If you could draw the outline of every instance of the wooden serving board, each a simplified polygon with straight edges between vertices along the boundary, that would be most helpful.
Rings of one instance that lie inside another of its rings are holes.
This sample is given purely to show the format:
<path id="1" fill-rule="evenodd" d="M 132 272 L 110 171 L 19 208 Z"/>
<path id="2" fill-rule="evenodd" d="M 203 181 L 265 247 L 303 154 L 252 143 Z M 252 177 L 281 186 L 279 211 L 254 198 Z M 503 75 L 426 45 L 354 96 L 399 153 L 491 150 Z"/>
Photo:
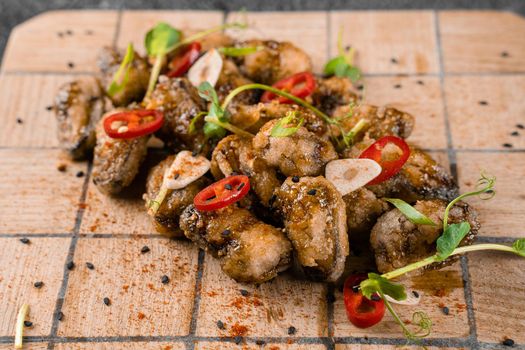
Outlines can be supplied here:
<path id="1" fill-rule="evenodd" d="M 103 45 L 125 46 L 131 40 L 141 51 L 144 33 L 158 21 L 165 21 L 180 29 L 201 29 L 239 18 L 239 13 L 180 11 L 61 11 L 44 13 L 18 26 L 11 35 L 0 72 L 0 349 L 11 349 L 17 311 L 22 303 L 30 303 L 33 327 L 26 329 L 28 349 L 332 349 L 392 349 L 406 343 L 397 325 L 388 314 L 380 325 L 366 330 L 354 328 L 347 320 L 340 291 L 324 284 L 299 281 L 287 274 L 259 287 L 237 284 L 223 274 L 217 262 L 187 242 L 171 241 L 156 234 L 138 196 L 113 200 L 100 195 L 90 180 L 91 166 L 86 163 L 73 163 L 63 159 L 57 146 L 54 115 L 48 109 L 58 85 L 78 77 L 95 74 L 96 51 Z M 479 242 L 510 243 L 525 233 L 525 20 L 513 13 L 486 11 L 357 11 L 345 12 L 248 13 L 248 20 L 254 27 L 235 36 L 272 38 L 292 41 L 312 55 L 317 70 L 335 53 L 338 28 L 344 27 L 344 42 L 357 48 L 359 65 L 365 73 L 366 101 L 375 104 L 391 104 L 416 115 L 416 129 L 410 140 L 431 152 L 443 164 L 449 165 L 463 192 L 472 189 L 481 169 L 497 176 L 497 195 L 492 201 L 468 200 L 479 210 L 482 226 Z M 466 348 L 497 348 L 506 337 L 514 339 L 517 348 L 525 349 L 525 260 L 498 253 L 474 253 L 443 271 L 426 273 L 403 282 L 425 294 L 418 307 L 397 307 L 403 319 L 409 319 L 415 310 L 425 310 L 433 320 L 433 332 L 423 343 L 437 347 Z M 67 163 L 66 172 L 56 170 L 59 163 Z M 39 280 L 45 284 L 39 290 L 32 285 Z M 161 284 L 162 275 L 169 276 L 169 284 Z M 76 264 L 72 270 L 66 267 L 71 260 Z M 141 255 L 145 244 L 151 251 Z M 108 307 L 103 302 L 105 296 L 111 300 Z M 87 261 L 94 265 L 93 271 L 86 267 Z M 19 242 L 27 236 L 29 244 Z"/>

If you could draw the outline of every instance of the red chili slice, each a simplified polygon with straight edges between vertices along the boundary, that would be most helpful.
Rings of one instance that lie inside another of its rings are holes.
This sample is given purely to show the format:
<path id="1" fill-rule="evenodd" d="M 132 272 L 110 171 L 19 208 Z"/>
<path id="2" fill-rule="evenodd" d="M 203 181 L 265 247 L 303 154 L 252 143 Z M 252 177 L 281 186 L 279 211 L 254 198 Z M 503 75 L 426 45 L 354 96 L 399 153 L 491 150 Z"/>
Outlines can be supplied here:
<path id="1" fill-rule="evenodd" d="M 227 206 L 242 199 L 249 191 L 250 187 L 249 177 L 242 175 L 233 175 L 216 182 L 205 188 L 194 197 L 194 204 L 197 209 L 203 211 L 213 211 Z"/>
<path id="2" fill-rule="evenodd" d="M 278 89 L 289 93 L 299 98 L 303 99 L 308 96 L 312 94 L 316 86 L 315 79 L 312 73 L 308 72 L 301 72 L 303 73 L 298 73 L 286 78 L 279 81 L 274 84 L 273 87 Z M 286 104 L 292 103 L 294 102 L 284 97 L 279 96 L 269 91 L 265 91 L 261 98 L 261 102 L 267 103 L 277 98 L 279 103 Z"/>
<path id="3" fill-rule="evenodd" d="M 399 172 L 410 156 L 410 149 L 407 143 L 401 138 L 394 136 L 386 136 L 381 138 L 374 143 L 362 152 L 359 158 L 366 158 L 374 160 L 382 166 L 382 172 L 377 177 L 370 181 L 367 185 L 372 185 L 380 183 L 390 178 Z M 382 156 L 383 151 L 388 144 L 393 144 L 399 148 L 401 152 L 397 159 L 392 160 L 386 159 Z"/>
<path id="4" fill-rule="evenodd" d="M 383 299 L 382 301 L 377 294 L 372 297 L 377 300 L 371 300 L 363 296 L 360 290 L 356 290 L 360 283 L 367 278 L 367 275 L 363 274 L 350 275 L 345 282 L 343 292 L 344 302 L 347 316 L 351 323 L 357 327 L 362 328 L 368 328 L 380 322 L 385 314 L 385 305 Z"/>
<path id="5" fill-rule="evenodd" d="M 201 50 L 201 44 L 198 42 L 193 42 L 183 47 L 174 59 L 169 63 L 168 68 L 170 69 L 166 76 L 171 77 L 179 77 L 183 75 L 188 71 L 192 64 L 196 61 L 200 54 Z"/>
<path id="6" fill-rule="evenodd" d="M 151 110 L 143 109 L 141 110 L 132 110 L 113 114 L 106 118 L 103 123 L 104 129 L 107 135 L 112 138 L 123 139 L 128 139 L 142 136 L 153 133 L 162 127 L 164 121 L 163 112 L 156 110 Z"/>

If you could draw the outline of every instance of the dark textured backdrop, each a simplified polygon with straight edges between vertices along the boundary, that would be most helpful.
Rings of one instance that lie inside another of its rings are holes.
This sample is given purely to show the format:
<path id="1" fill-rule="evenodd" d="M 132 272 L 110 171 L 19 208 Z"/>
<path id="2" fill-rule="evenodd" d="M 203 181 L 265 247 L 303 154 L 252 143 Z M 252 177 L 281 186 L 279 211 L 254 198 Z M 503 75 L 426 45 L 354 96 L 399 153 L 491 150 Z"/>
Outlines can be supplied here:
<path id="1" fill-rule="evenodd" d="M 0 0 L 0 57 L 2 57 L 6 42 L 12 27 L 41 12 L 54 9 L 77 9 L 81 8 L 112 9 L 126 8 L 133 9 L 149 8 L 154 9 L 193 9 L 216 10 L 237 10 L 245 7 L 248 11 L 293 10 L 304 10 L 373 9 L 491 9 L 509 10 L 518 13 L 525 14 L 525 0 L 325 0 L 192 0 L 44 0 Z"/>

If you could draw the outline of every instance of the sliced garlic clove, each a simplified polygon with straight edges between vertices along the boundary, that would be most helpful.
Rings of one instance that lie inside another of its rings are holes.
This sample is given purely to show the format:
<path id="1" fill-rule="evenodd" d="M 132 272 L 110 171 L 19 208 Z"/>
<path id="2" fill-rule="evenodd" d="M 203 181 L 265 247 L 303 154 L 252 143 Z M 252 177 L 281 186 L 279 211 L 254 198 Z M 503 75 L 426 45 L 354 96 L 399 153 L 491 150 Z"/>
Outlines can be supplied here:
<path id="1" fill-rule="evenodd" d="M 163 187 L 174 190 L 183 188 L 203 176 L 210 168 L 211 162 L 203 156 L 193 156 L 192 152 L 186 151 L 180 151 L 177 155 L 170 167 L 165 172 L 163 180 Z"/>
<path id="2" fill-rule="evenodd" d="M 369 159 L 339 159 L 329 162 L 326 166 L 325 175 L 326 179 L 333 183 L 336 188 L 343 196 L 365 185 L 380 174 L 382 170 L 381 166 L 373 160 Z"/>
<path id="3" fill-rule="evenodd" d="M 407 298 L 404 300 L 400 301 L 396 300 L 391 297 L 387 295 L 385 295 L 386 299 L 390 302 L 395 304 L 404 305 L 418 305 L 421 299 L 421 292 L 410 291 L 408 292 L 407 293 Z"/>
<path id="4" fill-rule="evenodd" d="M 188 78 L 191 83 L 196 87 L 198 87 L 202 83 L 206 81 L 210 83 L 214 87 L 219 78 L 223 65 L 223 61 L 221 56 L 216 49 L 211 49 L 205 54 L 196 61 L 188 71 Z"/>

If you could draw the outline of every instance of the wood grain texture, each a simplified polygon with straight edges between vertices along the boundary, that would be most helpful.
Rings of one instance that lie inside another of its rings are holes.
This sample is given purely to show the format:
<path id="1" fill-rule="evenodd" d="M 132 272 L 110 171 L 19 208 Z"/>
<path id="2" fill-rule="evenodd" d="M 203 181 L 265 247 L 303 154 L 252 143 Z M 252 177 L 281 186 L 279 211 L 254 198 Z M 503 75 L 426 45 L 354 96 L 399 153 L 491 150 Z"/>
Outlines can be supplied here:
<path id="1" fill-rule="evenodd" d="M 355 47 L 357 51 L 356 64 L 366 73 L 380 74 L 385 73 L 435 73 L 439 70 L 434 18 L 433 13 L 429 11 L 340 11 L 330 13 L 330 56 L 337 56 L 337 41 L 339 30 L 343 30 L 343 44 Z"/>
<path id="2" fill-rule="evenodd" d="M 116 33 L 117 11 L 106 11 L 86 10 L 73 12 L 63 11 L 54 11 L 41 14 L 18 26 L 12 31 L 2 63 L 2 71 L 27 71 L 36 72 L 40 71 L 61 72 L 77 71 L 82 72 L 96 72 L 96 56 L 100 48 L 105 45 L 111 45 Z"/>
<path id="3" fill-rule="evenodd" d="M 55 349 L 60 350 L 114 350 L 118 349 L 139 350 L 182 350 L 186 349 L 184 344 L 180 343 L 166 342 L 124 342 L 120 343 L 110 342 L 102 342 L 98 343 L 60 343 L 55 345 Z"/>
<path id="4" fill-rule="evenodd" d="M 238 335 L 255 336 L 288 336 L 288 328 L 293 325 L 296 329 L 296 336 L 302 336 L 317 337 L 326 335 L 327 322 L 326 315 L 326 288 L 323 284 L 306 281 L 295 280 L 287 276 L 283 276 L 259 287 L 237 283 L 223 273 L 217 260 L 207 255 L 203 273 L 202 292 L 197 327 L 197 335 L 210 336 L 234 336 Z M 225 325 L 225 329 L 221 330 L 216 325 L 220 319 Z M 248 296 L 241 295 L 241 288 L 249 292 Z"/>
<path id="5" fill-rule="evenodd" d="M 50 333 L 57 295 L 62 282 L 65 261 L 71 238 L 31 238 L 29 244 L 22 244 L 18 238 L 0 238 L 0 245 L 1 249 L 0 262 L 0 336 L 14 336 L 17 316 L 20 307 L 26 302 L 31 308 L 27 319 L 33 322 L 33 327 L 25 329 L 24 334 L 30 336 L 46 336 Z M 34 283 L 38 281 L 44 282 L 40 289 L 34 287 Z"/>
<path id="6" fill-rule="evenodd" d="M 56 150 L 22 149 L 0 149 L 0 158 L 1 162 L 0 171 L 0 200 L 0 233 L 65 233 L 73 231 L 82 188 L 85 178 L 75 176 L 80 171 L 86 172 L 88 166 L 84 163 L 76 163 L 65 160 L 60 160 L 61 152 Z M 58 171 L 56 166 L 60 163 L 66 164 L 68 169 L 64 172 Z"/>
<path id="7" fill-rule="evenodd" d="M 486 11 L 441 11 L 439 15 L 443 52 L 444 63 L 446 72 L 525 72 L 525 66 L 525 18 L 510 12 Z"/>
<path id="8" fill-rule="evenodd" d="M 118 238 L 112 239 L 80 238 L 75 255 L 76 268 L 70 273 L 68 289 L 65 298 L 63 310 L 65 316 L 59 327 L 58 334 L 62 336 L 123 336 L 146 335 L 150 336 L 183 335 L 188 334 L 194 297 L 195 281 L 197 262 L 197 248 L 188 242 L 176 242 L 160 238 L 155 240 Z M 162 284 L 161 279 L 165 274 L 171 281 L 167 284 Z M 146 245 L 150 248 L 150 252 L 142 254 L 140 249 Z M 86 262 L 91 262 L 95 267 L 92 271 L 86 267 Z M 110 299 L 111 305 L 107 306 L 103 301 L 106 296 Z"/>
<path id="9" fill-rule="evenodd" d="M 196 348 L 198 350 L 258 350 L 262 349 L 271 350 L 313 350 L 323 350 L 327 348 L 323 345 L 317 344 L 291 344 L 269 343 L 265 344 L 261 346 L 254 344 L 239 344 L 210 342 L 198 342 Z"/>
<path id="10" fill-rule="evenodd" d="M 503 154 L 481 153 L 465 153 L 461 152 L 457 154 L 458 162 L 458 168 L 459 182 L 462 192 L 473 191 L 482 171 L 496 178 L 495 190 L 496 194 L 491 200 L 482 200 L 476 197 L 467 200 L 478 212 L 481 225 L 480 235 L 487 236 L 520 237 L 525 238 L 525 208 L 523 204 L 525 200 L 525 154 L 521 153 Z"/>
<path id="11" fill-rule="evenodd" d="M 2 127 L 0 131 L 0 147 L 58 147 L 55 116 L 53 111 L 48 109 L 53 104 L 55 94 L 60 86 L 65 83 L 83 77 L 76 75 L 24 74 L 1 74 L 0 79 L 0 120 Z"/>

